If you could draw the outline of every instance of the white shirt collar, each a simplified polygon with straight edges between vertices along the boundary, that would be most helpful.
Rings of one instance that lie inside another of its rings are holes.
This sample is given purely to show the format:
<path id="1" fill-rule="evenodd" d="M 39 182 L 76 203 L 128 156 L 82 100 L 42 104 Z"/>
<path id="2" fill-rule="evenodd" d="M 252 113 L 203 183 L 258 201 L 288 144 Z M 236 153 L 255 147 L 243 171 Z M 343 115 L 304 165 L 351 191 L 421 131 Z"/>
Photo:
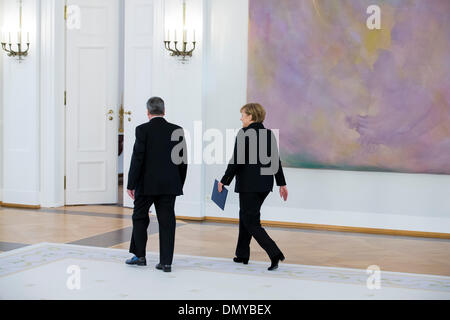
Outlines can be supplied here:
<path id="1" fill-rule="evenodd" d="M 154 116 L 148 121 L 150 121 L 155 118 L 164 118 L 164 116 Z"/>

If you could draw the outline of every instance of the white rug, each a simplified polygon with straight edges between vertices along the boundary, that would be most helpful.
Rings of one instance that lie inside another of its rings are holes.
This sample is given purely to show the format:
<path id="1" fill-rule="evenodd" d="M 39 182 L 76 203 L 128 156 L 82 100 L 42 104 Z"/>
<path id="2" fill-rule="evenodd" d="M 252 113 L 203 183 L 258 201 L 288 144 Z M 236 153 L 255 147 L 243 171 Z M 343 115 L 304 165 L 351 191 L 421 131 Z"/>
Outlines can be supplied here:
<path id="1" fill-rule="evenodd" d="M 267 271 L 268 262 L 251 262 L 247 265 L 233 263 L 230 259 L 175 255 L 171 273 L 164 273 L 154 268 L 159 259 L 157 254 L 148 252 L 146 267 L 129 266 L 124 263 L 126 259 L 131 257 L 127 250 L 91 247 L 65 244 L 40 243 L 0 254 L 0 299 L 189 299 L 193 300 L 242 299 L 374 299 L 450 299 L 450 277 L 381 271 L 380 289 L 369 289 L 366 284 L 369 276 L 367 270 L 287 264 L 282 263 L 276 272 Z M 67 270 L 71 266 L 75 266 L 73 270 Z M 79 282 L 79 289 L 75 288 Z"/>

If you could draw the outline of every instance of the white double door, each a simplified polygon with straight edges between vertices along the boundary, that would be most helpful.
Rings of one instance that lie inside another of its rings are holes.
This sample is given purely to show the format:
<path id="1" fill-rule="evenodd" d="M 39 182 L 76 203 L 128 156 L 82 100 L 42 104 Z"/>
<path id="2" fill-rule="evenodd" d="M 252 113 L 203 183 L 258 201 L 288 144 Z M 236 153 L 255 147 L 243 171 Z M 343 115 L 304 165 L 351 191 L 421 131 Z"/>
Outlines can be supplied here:
<path id="1" fill-rule="evenodd" d="M 124 117 L 124 205 L 132 207 L 133 203 L 126 193 L 127 176 L 134 142 L 134 130 L 136 126 L 146 121 L 145 104 L 150 95 L 153 27 L 153 0 L 67 0 L 69 14 L 79 12 L 79 23 L 73 23 L 80 28 L 67 28 L 66 47 L 66 88 L 67 94 L 66 117 L 66 204 L 112 204 L 118 202 L 118 140 L 119 112 L 122 90 L 124 95 L 124 108 L 126 113 Z M 123 73 L 121 72 L 120 53 L 123 49 L 124 59 Z M 124 26 L 124 47 L 120 45 L 121 30 Z M 125 10 L 125 23 L 121 24 L 121 13 Z M 123 78 L 123 90 L 121 86 L 121 74 Z"/>

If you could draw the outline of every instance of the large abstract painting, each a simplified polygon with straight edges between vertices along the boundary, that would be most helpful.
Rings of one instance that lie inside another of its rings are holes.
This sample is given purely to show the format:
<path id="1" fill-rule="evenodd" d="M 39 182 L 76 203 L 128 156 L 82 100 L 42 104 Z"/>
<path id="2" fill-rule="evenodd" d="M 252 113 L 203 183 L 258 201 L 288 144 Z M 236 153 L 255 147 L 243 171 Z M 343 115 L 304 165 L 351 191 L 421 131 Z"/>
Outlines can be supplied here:
<path id="1" fill-rule="evenodd" d="M 248 79 L 248 102 L 260 102 L 267 110 L 265 126 L 280 130 L 280 153 L 284 164 L 292 167 L 450 174 L 450 0 L 444 0 L 356 0 L 250 0 Z M 381 29 L 370 30 L 365 23 L 368 18 L 367 7 L 377 4 L 381 10 Z"/>

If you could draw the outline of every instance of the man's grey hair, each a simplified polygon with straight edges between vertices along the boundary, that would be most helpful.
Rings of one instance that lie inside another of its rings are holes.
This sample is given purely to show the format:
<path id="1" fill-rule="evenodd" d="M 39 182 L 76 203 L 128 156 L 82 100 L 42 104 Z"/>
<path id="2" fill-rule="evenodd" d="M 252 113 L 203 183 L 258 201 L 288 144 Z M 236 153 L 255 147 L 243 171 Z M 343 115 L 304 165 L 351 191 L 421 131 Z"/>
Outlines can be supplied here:
<path id="1" fill-rule="evenodd" d="M 147 105 L 148 112 L 152 115 L 164 115 L 165 113 L 165 107 L 163 99 L 159 97 L 153 97 L 148 100 Z"/>

